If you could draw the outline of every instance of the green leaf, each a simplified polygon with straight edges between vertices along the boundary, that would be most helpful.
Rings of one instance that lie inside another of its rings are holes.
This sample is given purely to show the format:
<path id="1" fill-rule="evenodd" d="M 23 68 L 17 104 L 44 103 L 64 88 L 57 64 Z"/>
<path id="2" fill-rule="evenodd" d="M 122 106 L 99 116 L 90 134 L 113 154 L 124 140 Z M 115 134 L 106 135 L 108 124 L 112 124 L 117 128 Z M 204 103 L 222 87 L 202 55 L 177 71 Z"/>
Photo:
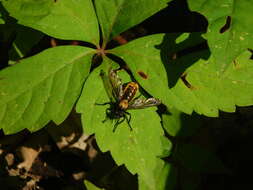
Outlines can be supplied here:
<path id="1" fill-rule="evenodd" d="M 167 163 L 159 159 L 157 159 L 157 165 L 155 171 L 155 179 L 156 183 L 154 189 L 152 190 L 174 190 L 177 182 L 177 173 L 174 167 L 169 163 Z M 144 184 L 140 175 L 139 178 L 139 189 L 141 190 L 152 189 L 148 187 L 147 187 L 145 183 Z"/>
<path id="2" fill-rule="evenodd" d="M 10 14 L 13 17 L 17 19 L 19 24 L 25 25 L 41 31 L 51 36 L 62 39 L 71 40 L 78 40 L 90 42 L 98 45 L 99 39 L 99 33 L 97 20 L 93 6 L 92 0 L 59 0 L 55 1 L 51 0 L 42 0 L 38 1 L 30 0 L 22 1 L 24 0 L 3 0 L 2 2 L 4 6 Z"/>
<path id="3" fill-rule="evenodd" d="M 105 42 L 107 42 L 122 32 L 140 23 L 144 20 L 149 17 L 163 8 L 165 8 L 167 4 L 170 0 L 108 0 L 96 0 L 95 5 L 98 17 L 101 27 L 103 35 Z"/>
<path id="4" fill-rule="evenodd" d="M 103 83 L 101 81 L 100 72 L 103 68 L 104 71 L 104 64 L 103 64 L 94 70 L 92 72 L 87 79 L 83 88 L 82 93 L 78 101 L 76 106 L 76 110 L 78 113 L 82 113 L 84 117 L 83 125 L 85 133 L 87 133 L 87 127 L 93 126 L 96 120 L 101 119 L 101 114 L 98 114 L 95 109 L 97 107 L 95 104 L 101 95 L 104 91 Z M 97 117 L 97 119 L 96 118 L 93 117 Z"/>
<path id="5" fill-rule="evenodd" d="M 199 12 L 204 15 L 207 19 L 209 23 L 207 34 L 205 35 L 208 41 L 209 46 L 213 56 L 213 60 L 216 66 L 217 70 L 222 72 L 228 67 L 231 62 L 235 59 L 243 52 L 249 48 L 253 48 L 253 29 L 252 8 L 253 0 L 237 1 L 226 0 L 222 1 L 216 0 L 189 0 L 188 3 L 191 10 Z"/>
<path id="6" fill-rule="evenodd" d="M 105 122 L 103 122 L 106 118 L 106 110 L 109 105 L 96 105 L 110 101 L 106 93 L 101 77 L 99 76 L 101 69 L 106 70 L 111 64 L 109 60 L 105 59 L 105 62 L 101 66 L 94 70 L 88 78 L 84 86 L 83 92 L 77 104 L 77 112 L 82 113 L 82 122 L 84 127 L 84 131 L 89 134 L 95 133 L 96 139 L 99 146 L 103 152 L 110 151 L 113 157 L 118 165 L 125 164 L 125 165 L 131 173 L 138 173 L 143 179 L 147 186 L 151 188 L 155 186 L 154 174 L 155 170 L 157 157 L 163 154 L 165 148 L 162 141 L 163 135 L 163 131 L 160 125 L 160 119 L 156 112 L 154 107 L 140 110 L 130 110 L 131 118 L 130 124 L 133 130 L 131 131 L 126 121 L 122 123 L 116 128 L 115 132 L 113 132 L 115 121 L 108 118 Z"/>
<path id="7" fill-rule="evenodd" d="M 118 56 L 126 62 L 128 66 L 131 70 L 135 78 L 142 87 L 150 94 L 156 98 L 162 99 L 162 103 L 167 105 L 171 105 L 173 101 L 176 101 L 177 97 L 173 96 L 168 88 L 168 80 L 167 75 L 164 64 L 161 59 L 161 51 L 159 46 L 161 45 L 163 41 L 164 35 L 160 34 L 156 34 L 158 35 L 153 35 L 137 39 L 117 48 L 111 50 L 110 52 Z M 179 100 L 177 102 L 181 103 Z"/>
<path id="8" fill-rule="evenodd" d="M 168 113 L 162 115 L 163 126 L 169 135 L 174 136 L 191 136 L 200 126 L 200 118 L 199 116 L 195 114 L 190 116 L 174 108 L 170 108 Z"/>
<path id="9" fill-rule="evenodd" d="M 171 154 L 172 148 L 172 142 L 167 140 L 169 139 L 168 138 L 164 136 L 165 137 L 161 138 L 162 147 L 164 147 L 163 150 L 162 154 L 158 156 L 161 158 L 164 158 L 169 156 Z"/>
<path id="10" fill-rule="evenodd" d="M 14 133 L 26 128 L 32 131 L 38 130 L 45 125 L 51 120 L 58 124 L 62 122 L 67 117 L 80 93 L 83 84 L 89 72 L 91 61 L 91 57 L 94 52 L 92 49 L 78 46 L 59 46 L 54 48 L 48 49 L 35 56 L 19 61 L 18 63 L 5 69 L 0 71 L 0 128 L 2 128 L 6 134 Z"/>
<path id="11" fill-rule="evenodd" d="M 238 57 L 235 61 L 230 64 L 225 72 L 217 72 L 215 62 L 213 57 L 211 57 L 207 60 L 200 59 L 193 65 L 189 67 L 185 70 L 185 81 L 181 80 L 178 80 L 175 86 L 171 90 L 174 95 L 180 98 L 186 108 L 180 110 L 186 112 L 191 109 L 199 114 L 203 114 L 209 116 L 214 117 L 218 116 L 219 109 L 226 112 L 234 112 L 237 104 L 237 106 L 248 106 L 253 104 L 253 91 L 252 84 L 253 86 L 252 75 L 253 69 L 252 60 L 250 60 L 251 53 L 247 51 Z M 176 65 L 183 65 L 188 62 L 190 63 L 202 56 L 199 56 L 206 52 L 197 52 L 199 53 L 190 54 L 175 60 L 173 64 Z M 177 102 L 173 102 L 175 107 Z"/>

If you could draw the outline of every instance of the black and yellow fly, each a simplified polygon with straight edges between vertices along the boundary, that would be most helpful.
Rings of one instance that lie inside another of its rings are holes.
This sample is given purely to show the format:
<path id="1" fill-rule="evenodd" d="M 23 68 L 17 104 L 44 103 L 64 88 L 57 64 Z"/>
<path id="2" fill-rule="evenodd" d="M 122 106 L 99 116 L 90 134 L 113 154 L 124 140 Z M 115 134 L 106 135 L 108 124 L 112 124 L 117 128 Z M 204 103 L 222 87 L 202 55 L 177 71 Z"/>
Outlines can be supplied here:
<path id="1" fill-rule="evenodd" d="M 134 98 L 137 93 L 139 89 L 139 87 L 138 83 L 134 82 L 129 82 L 125 84 L 122 84 L 122 82 L 118 75 L 117 76 L 118 69 L 116 70 L 110 68 L 107 75 L 105 71 L 101 70 L 100 77 L 101 75 L 108 97 L 109 95 L 110 101 L 110 102 L 99 105 L 105 105 L 109 103 L 110 107 L 106 109 L 106 113 L 107 117 L 104 121 L 106 121 L 107 118 L 111 119 L 115 119 L 117 120 L 114 126 L 114 132 L 118 125 L 126 120 L 131 130 L 132 130 L 130 123 L 131 119 L 131 114 L 126 110 L 133 109 L 142 109 L 153 106 L 157 106 L 161 104 L 161 101 L 155 98 L 149 98 L 145 99 L 141 98 Z"/>

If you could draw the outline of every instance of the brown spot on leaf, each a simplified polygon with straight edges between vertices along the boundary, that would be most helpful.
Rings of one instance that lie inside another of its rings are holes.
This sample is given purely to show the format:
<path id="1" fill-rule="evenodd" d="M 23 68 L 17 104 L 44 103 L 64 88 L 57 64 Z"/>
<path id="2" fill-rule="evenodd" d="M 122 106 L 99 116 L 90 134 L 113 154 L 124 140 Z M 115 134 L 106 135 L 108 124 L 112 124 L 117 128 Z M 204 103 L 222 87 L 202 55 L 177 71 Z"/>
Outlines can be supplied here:
<path id="1" fill-rule="evenodd" d="M 224 26 L 220 29 L 220 33 L 224 33 L 226 31 L 230 28 L 231 20 L 231 16 L 227 16 L 226 22 Z"/>
<path id="2" fill-rule="evenodd" d="M 142 71 L 138 71 L 138 73 L 143 79 L 147 79 L 148 77 L 148 75 Z"/>
<path id="3" fill-rule="evenodd" d="M 194 90 L 192 89 L 196 89 L 187 81 L 186 77 L 187 75 L 188 74 L 184 73 L 183 74 L 181 77 L 181 79 L 183 82 L 188 88 Z"/>
<path id="4" fill-rule="evenodd" d="M 235 60 L 233 60 L 233 64 L 235 69 L 240 69 L 240 67 L 239 63 Z"/>
<path id="5" fill-rule="evenodd" d="M 235 67 L 238 65 L 237 61 L 235 60 L 234 59 L 233 63 Z"/>

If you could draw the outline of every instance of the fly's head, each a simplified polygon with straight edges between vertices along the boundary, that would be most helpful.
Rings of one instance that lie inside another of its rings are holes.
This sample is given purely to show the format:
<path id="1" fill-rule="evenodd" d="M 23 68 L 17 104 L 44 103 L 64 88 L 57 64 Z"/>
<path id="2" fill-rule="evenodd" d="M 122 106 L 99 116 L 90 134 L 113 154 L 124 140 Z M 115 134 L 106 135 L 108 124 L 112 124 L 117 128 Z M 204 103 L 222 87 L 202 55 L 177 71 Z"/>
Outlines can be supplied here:
<path id="1" fill-rule="evenodd" d="M 108 118 L 113 120 L 114 119 L 118 119 L 122 117 L 124 117 L 125 111 L 125 110 L 120 107 L 118 103 L 110 103 L 110 105 L 106 110 L 106 114 Z"/>

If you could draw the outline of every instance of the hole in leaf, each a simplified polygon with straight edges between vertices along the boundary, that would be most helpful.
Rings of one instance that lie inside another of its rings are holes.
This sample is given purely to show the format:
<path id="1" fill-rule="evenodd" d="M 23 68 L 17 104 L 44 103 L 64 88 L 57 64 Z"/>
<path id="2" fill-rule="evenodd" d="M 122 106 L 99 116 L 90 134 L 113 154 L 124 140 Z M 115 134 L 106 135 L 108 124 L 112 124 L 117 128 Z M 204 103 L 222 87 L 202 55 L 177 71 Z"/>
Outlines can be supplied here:
<path id="1" fill-rule="evenodd" d="M 143 79 L 147 79 L 148 77 L 148 75 L 142 71 L 138 71 L 138 73 Z"/>
<path id="2" fill-rule="evenodd" d="M 226 22 L 224 26 L 220 29 L 220 33 L 223 33 L 229 29 L 231 22 L 231 16 L 227 16 Z"/>

